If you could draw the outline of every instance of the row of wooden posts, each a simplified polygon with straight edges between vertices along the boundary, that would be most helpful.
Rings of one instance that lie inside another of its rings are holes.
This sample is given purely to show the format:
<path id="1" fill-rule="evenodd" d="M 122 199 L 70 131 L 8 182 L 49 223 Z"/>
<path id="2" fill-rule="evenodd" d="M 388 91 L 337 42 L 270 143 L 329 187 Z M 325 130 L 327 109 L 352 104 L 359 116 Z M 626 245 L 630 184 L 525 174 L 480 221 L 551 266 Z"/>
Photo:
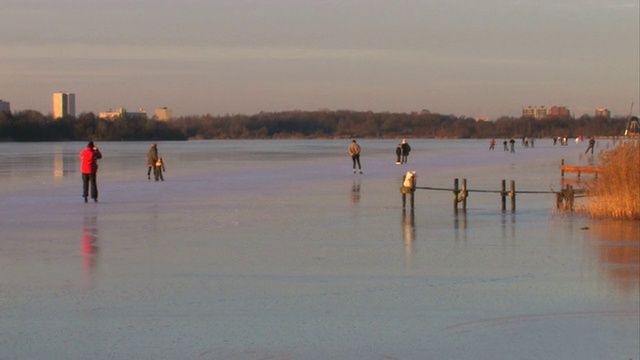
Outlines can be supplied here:
<path id="1" fill-rule="evenodd" d="M 402 207 L 406 209 L 407 197 L 409 194 L 410 208 L 414 208 L 415 204 L 415 191 L 419 189 L 443 191 L 451 191 L 453 194 L 453 208 L 456 213 L 458 212 L 459 204 L 461 204 L 462 211 L 466 211 L 467 205 L 467 201 L 470 192 L 487 193 L 496 193 L 500 194 L 501 202 L 501 210 L 506 211 L 507 198 L 510 198 L 510 210 L 515 213 L 516 207 L 516 194 L 556 194 L 556 208 L 560 210 L 573 211 L 574 201 L 576 193 L 572 185 L 567 185 L 566 188 L 558 192 L 546 191 L 516 191 L 515 181 L 511 179 L 509 191 L 506 186 L 506 180 L 502 180 L 500 190 L 472 190 L 467 188 L 467 179 L 462 179 L 461 187 L 458 178 L 455 178 L 453 188 L 419 187 L 416 184 L 416 177 L 412 177 L 412 186 L 404 186 L 404 179 L 400 189 L 402 196 Z"/>
<path id="2" fill-rule="evenodd" d="M 509 191 L 506 187 L 506 180 L 502 180 L 501 186 L 501 190 L 471 190 L 467 188 L 467 180 L 463 178 L 461 187 L 458 178 L 454 179 L 454 185 L 452 189 L 431 187 L 417 187 L 415 172 L 410 177 L 410 184 L 405 184 L 406 174 L 404 178 L 400 189 L 402 196 L 402 207 L 406 208 L 406 196 L 410 195 L 410 207 L 414 209 L 415 199 L 415 193 L 416 189 L 436 190 L 453 192 L 453 204 L 454 210 L 457 214 L 459 204 L 461 204 L 462 211 L 466 211 L 467 201 L 470 192 L 499 193 L 501 198 L 501 210 L 506 211 L 507 196 L 510 198 L 510 208 L 513 213 L 516 209 L 516 195 L 525 193 L 530 194 L 556 194 L 556 206 L 557 210 L 573 211 L 575 197 L 580 195 L 581 191 L 575 189 L 571 184 L 566 184 L 565 188 L 557 192 L 549 191 L 516 191 L 515 181 L 511 180 Z M 561 177 L 564 183 L 564 177 L 565 173 L 576 173 L 579 180 L 581 173 L 593 174 L 596 179 L 601 169 L 595 166 L 566 166 L 563 158 L 560 165 Z"/>

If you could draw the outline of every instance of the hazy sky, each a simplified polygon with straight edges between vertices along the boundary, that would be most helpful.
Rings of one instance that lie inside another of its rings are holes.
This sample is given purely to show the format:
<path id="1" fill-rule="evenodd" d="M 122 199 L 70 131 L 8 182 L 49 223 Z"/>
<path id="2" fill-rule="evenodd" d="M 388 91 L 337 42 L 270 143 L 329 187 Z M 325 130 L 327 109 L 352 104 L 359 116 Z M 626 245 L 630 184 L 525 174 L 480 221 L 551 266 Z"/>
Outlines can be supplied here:
<path id="1" fill-rule="evenodd" d="M 51 113 L 51 93 L 61 91 L 76 93 L 76 113 L 108 111 L 122 106 L 131 111 L 170 107 L 176 116 L 211 114 L 253 114 L 263 111 L 338 109 L 400 112 L 429 111 L 460 116 L 521 116 L 522 106 L 566 106 L 575 116 L 593 115 L 595 108 L 607 107 L 617 116 L 627 116 L 633 101 L 636 115 L 640 106 L 640 0 L 206 0 L 0 0 L 0 99 L 10 102 L 12 111 L 30 109 Z"/>

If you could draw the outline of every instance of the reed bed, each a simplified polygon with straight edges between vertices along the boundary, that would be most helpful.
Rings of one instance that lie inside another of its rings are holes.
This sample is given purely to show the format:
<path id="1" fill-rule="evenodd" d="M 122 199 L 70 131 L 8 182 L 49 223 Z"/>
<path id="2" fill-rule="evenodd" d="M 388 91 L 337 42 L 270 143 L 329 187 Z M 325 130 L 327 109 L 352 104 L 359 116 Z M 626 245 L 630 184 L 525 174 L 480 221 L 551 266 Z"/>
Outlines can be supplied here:
<path id="1" fill-rule="evenodd" d="M 592 217 L 625 220 L 640 220 L 640 149 L 638 140 L 633 140 L 622 144 L 615 148 L 600 155 L 601 165 L 601 170 L 596 181 L 584 186 L 587 197 L 587 204 L 583 210 Z"/>

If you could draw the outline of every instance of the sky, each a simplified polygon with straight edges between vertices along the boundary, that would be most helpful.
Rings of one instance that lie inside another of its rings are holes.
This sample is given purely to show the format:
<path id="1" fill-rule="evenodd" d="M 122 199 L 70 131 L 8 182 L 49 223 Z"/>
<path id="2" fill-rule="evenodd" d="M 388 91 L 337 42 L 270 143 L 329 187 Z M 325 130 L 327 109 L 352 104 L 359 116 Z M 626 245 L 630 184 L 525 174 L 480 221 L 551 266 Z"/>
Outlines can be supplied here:
<path id="1" fill-rule="evenodd" d="M 425 110 L 442 114 L 473 117 L 521 116 L 523 106 L 566 106 L 574 116 L 593 115 L 596 108 L 608 108 L 614 116 L 626 117 L 632 107 L 637 116 L 640 105 L 640 0 L 226 0 L 0 0 L 0 99 L 10 102 L 12 111 L 33 110 L 51 114 L 52 93 L 60 91 L 76 93 L 76 113 L 109 111 L 123 107 L 130 111 L 145 110 L 151 114 L 156 108 L 169 107 L 175 116 L 243 114 L 297 110 L 343 110 L 410 113 Z"/>

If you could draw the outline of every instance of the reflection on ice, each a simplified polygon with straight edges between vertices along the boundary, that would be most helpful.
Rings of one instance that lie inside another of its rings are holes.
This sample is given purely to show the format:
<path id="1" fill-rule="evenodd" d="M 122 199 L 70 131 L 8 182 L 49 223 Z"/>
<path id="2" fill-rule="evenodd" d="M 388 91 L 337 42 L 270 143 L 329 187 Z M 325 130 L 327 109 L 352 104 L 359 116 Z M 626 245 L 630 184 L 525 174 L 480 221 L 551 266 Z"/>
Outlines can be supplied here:
<path id="1" fill-rule="evenodd" d="M 597 253 L 598 263 L 601 270 L 615 287 L 621 291 L 630 294 L 638 293 L 640 285 L 640 224 L 636 221 L 604 221 L 592 225 L 587 229 L 583 229 L 587 232 L 593 232 L 592 239 L 592 245 Z"/>
<path id="2" fill-rule="evenodd" d="M 402 223 L 403 235 L 405 247 L 405 254 L 408 267 L 412 269 L 412 263 L 414 247 L 414 243 L 416 239 L 415 212 L 415 211 L 412 207 L 409 211 L 409 213 L 407 216 L 407 209 L 403 207 L 402 212 Z"/>
<path id="3" fill-rule="evenodd" d="M 83 268 L 88 288 L 93 288 L 93 275 L 95 271 L 99 248 L 98 243 L 98 232 L 97 215 L 84 215 L 81 239 L 81 250 L 83 261 Z"/>
<path id="4" fill-rule="evenodd" d="M 351 201 L 354 205 L 360 202 L 360 189 L 361 183 L 360 179 L 356 180 L 353 180 L 351 191 Z"/>

